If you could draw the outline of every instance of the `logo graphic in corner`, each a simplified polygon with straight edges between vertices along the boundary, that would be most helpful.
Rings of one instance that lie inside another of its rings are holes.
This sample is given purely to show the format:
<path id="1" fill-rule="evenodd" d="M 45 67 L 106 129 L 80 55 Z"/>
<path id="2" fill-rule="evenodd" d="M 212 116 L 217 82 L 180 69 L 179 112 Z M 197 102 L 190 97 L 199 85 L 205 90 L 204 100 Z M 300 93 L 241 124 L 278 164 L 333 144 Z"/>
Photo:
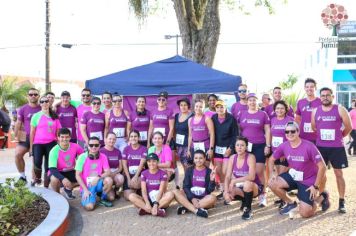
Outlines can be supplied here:
<path id="1" fill-rule="evenodd" d="M 321 14 L 321 18 L 323 22 L 326 27 L 333 30 L 332 32 L 332 36 L 337 36 L 337 31 L 340 27 L 340 23 L 344 22 L 348 19 L 348 15 L 346 10 L 344 6 L 332 3 L 333 4 L 330 4 L 323 10 Z"/>

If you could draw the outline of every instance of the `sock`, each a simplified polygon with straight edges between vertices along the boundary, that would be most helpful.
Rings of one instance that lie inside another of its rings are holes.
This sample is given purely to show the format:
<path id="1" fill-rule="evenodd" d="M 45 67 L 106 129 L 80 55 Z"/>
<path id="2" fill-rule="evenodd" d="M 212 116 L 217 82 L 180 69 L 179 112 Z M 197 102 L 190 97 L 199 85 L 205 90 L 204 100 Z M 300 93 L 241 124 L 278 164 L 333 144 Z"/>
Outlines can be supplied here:
<path id="1" fill-rule="evenodd" d="M 177 168 L 175 168 L 174 173 L 175 173 L 175 177 L 174 181 L 176 186 L 179 186 L 179 169 Z"/>
<path id="2" fill-rule="evenodd" d="M 20 176 L 24 178 L 26 178 L 25 172 L 20 172 Z"/>
<path id="3" fill-rule="evenodd" d="M 251 209 L 252 202 L 253 198 L 253 194 L 252 190 L 251 192 L 245 192 L 244 190 L 244 206 L 249 209 Z"/>

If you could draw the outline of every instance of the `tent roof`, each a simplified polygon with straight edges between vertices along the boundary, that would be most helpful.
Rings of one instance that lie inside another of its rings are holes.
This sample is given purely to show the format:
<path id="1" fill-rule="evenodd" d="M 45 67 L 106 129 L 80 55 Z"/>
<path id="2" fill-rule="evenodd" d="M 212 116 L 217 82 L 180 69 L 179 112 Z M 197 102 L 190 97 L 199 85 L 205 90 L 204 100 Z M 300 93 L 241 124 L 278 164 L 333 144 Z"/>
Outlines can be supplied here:
<path id="1" fill-rule="evenodd" d="M 178 55 L 173 57 L 159 61 L 129 69 L 86 81 L 86 87 L 91 89 L 93 94 L 101 94 L 105 91 L 116 92 L 123 95 L 155 95 L 162 91 L 166 91 L 170 94 L 174 95 L 183 94 L 210 93 L 215 93 L 232 92 L 236 91 L 238 86 L 241 82 L 241 77 L 225 73 L 189 60 Z"/>

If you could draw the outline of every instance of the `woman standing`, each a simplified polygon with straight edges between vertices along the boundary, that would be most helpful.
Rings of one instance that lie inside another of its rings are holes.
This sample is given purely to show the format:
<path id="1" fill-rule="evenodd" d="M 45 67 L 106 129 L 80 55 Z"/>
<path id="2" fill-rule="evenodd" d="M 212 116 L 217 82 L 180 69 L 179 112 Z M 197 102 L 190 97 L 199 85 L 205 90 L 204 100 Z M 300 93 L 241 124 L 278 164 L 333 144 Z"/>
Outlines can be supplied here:
<path id="1" fill-rule="evenodd" d="M 216 171 L 220 178 L 220 185 L 222 192 L 216 197 L 221 198 L 223 197 L 225 176 L 226 175 L 227 165 L 230 156 L 234 151 L 234 147 L 236 140 L 237 135 L 238 137 L 238 131 L 236 121 L 232 115 L 226 111 L 226 104 L 220 100 L 216 102 L 215 107 L 217 114 L 212 116 L 212 120 L 214 125 L 215 135 L 214 163 L 217 167 Z"/>
<path id="2" fill-rule="evenodd" d="M 134 130 L 129 133 L 129 145 L 125 147 L 122 157 L 122 161 L 125 178 L 123 187 L 124 193 L 124 197 L 128 200 L 129 195 L 137 190 L 141 188 L 141 181 L 140 176 L 146 162 L 147 150 L 146 146 L 140 145 L 139 141 L 140 135 L 138 131 Z"/>
<path id="3" fill-rule="evenodd" d="M 203 100 L 196 100 L 194 108 L 194 116 L 190 117 L 188 123 L 189 132 L 188 143 L 188 147 L 189 147 L 187 155 L 190 159 L 196 150 L 201 150 L 207 153 L 206 163 L 209 167 L 209 162 L 213 159 L 214 150 L 215 136 L 214 125 L 211 119 L 203 113 L 203 109 L 205 105 Z"/>
<path id="4" fill-rule="evenodd" d="M 48 98 L 45 96 L 41 96 L 40 101 L 41 111 L 34 114 L 31 119 L 30 142 L 30 156 L 33 156 L 33 179 L 30 185 L 34 186 L 41 183 L 42 165 L 43 160 L 43 156 L 45 157 L 44 168 L 45 171 L 44 176 L 44 187 L 48 188 L 49 184 L 49 177 L 47 176 L 48 168 L 48 163 L 49 153 L 52 148 L 57 144 L 57 133 L 61 126 L 57 115 L 50 107 Z"/>
<path id="5" fill-rule="evenodd" d="M 123 110 L 122 103 L 123 100 L 121 96 L 117 94 L 113 94 L 113 107 L 111 111 L 106 113 L 105 118 L 106 121 L 105 126 L 105 133 L 112 132 L 116 134 L 116 138 L 115 148 L 119 149 L 121 153 L 127 145 L 127 126 L 129 114 L 126 110 Z"/>
<path id="6" fill-rule="evenodd" d="M 80 123 L 80 130 L 83 138 L 86 144 L 86 146 L 88 146 L 89 138 L 94 136 L 98 138 L 100 141 L 100 145 L 104 147 L 104 137 L 105 121 L 105 117 L 104 113 L 100 112 L 100 108 L 101 102 L 100 98 L 96 97 L 93 97 L 91 102 L 91 106 L 92 106 L 91 110 L 84 113 L 81 119 Z"/>
<path id="7" fill-rule="evenodd" d="M 256 159 L 256 171 L 259 178 L 265 187 L 265 168 L 266 156 L 270 154 L 271 144 L 270 121 L 267 114 L 264 111 L 258 110 L 257 101 L 257 97 L 254 93 L 250 93 L 247 98 L 248 111 L 242 111 L 239 120 L 241 131 L 242 136 L 246 137 L 249 141 L 247 148 L 247 151 L 253 153 Z M 265 192 L 259 196 L 260 206 L 262 207 L 267 205 L 267 201 Z"/>
<path id="8" fill-rule="evenodd" d="M 128 123 L 128 128 L 129 132 L 135 130 L 139 131 L 140 140 L 139 143 L 144 146 L 146 147 L 147 145 L 147 140 L 150 121 L 150 112 L 145 108 L 146 106 L 146 98 L 142 96 L 138 96 L 136 100 L 136 110 L 130 113 Z"/>
<path id="9" fill-rule="evenodd" d="M 351 155 L 356 155 L 356 99 L 352 101 L 352 111 L 351 109 L 349 113 L 350 115 L 352 127 L 351 136 L 353 140 L 348 150 L 350 156 Z M 351 149 L 353 149 L 352 153 L 351 153 Z"/>
<path id="10" fill-rule="evenodd" d="M 238 137 L 236 143 L 235 148 L 236 154 L 232 155 L 229 159 L 226 177 L 225 180 L 225 188 L 226 190 L 224 195 L 225 201 L 228 203 L 234 199 L 238 196 L 242 201 L 240 209 L 243 210 L 242 219 L 247 220 L 251 219 L 252 215 L 252 210 L 251 206 L 253 198 L 258 196 L 263 190 L 263 186 L 260 181 L 256 173 L 256 160 L 253 154 L 249 154 L 247 151 L 248 142 L 247 138 L 243 137 Z"/>

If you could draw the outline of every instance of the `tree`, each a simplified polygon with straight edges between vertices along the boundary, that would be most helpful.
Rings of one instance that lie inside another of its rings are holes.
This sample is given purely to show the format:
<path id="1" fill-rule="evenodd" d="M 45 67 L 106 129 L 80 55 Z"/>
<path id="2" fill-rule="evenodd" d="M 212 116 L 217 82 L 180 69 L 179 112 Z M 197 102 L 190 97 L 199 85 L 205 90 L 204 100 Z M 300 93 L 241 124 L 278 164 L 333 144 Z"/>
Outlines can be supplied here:
<path id="1" fill-rule="evenodd" d="M 6 104 L 7 102 L 11 102 L 17 107 L 21 106 L 27 102 L 27 98 L 26 97 L 28 90 L 32 87 L 31 84 L 26 83 L 22 84 L 18 84 L 18 79 L 15 77 L 6 76 L 6 77 L 2 76 L 4 77 L 0 77 L 0 108 L 6 108 Z"/>
<path id="2" fill-rule="evenodd" d="M 178 23 L 183 45 L 183 56 L 197 62 L 212 67 L 220 34 L 220 24 L 219 7 L 221 0 L 172 0 Z M 149 0 L 129 0 L 130 5 L 138 19 L 144 19 L 148 14 L 150 5 L 149 4 Z M 274 13 L 270 0 L 255 0 L 255 6 L 263 6 L 267 8 L 270 14 Z M 226 3 L 230 5 L 239 4 L 231 0 L 225 0 Z M 239 5 L 239 9 L 243 10 L 243 5 Z"/>

